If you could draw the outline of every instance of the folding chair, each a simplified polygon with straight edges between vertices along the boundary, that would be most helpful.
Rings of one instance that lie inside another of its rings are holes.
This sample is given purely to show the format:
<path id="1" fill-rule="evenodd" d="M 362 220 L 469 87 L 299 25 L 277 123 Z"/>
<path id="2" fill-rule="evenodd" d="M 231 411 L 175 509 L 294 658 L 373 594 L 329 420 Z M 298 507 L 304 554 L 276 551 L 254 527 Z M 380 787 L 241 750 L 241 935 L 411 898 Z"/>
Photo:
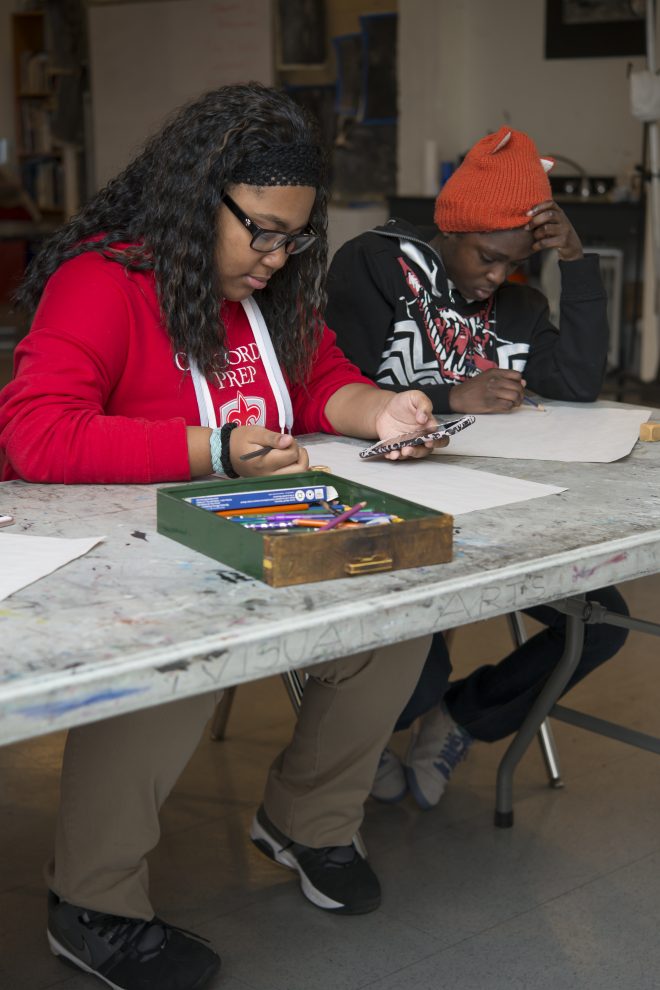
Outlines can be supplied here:
<path id="1" fill-rule="evenodd" d="M 537 735 L 549 780 L 549 785 L 554 788 L 560 788 L 564 786 L 561 774 L 554 736 L 548 719 L 546 718 L 540 726 Z M 506 616 L 513 639 L 517 646 L 521 646 L 528 638 L 524 623 L 523 615 L 519 612 L 513 612 Z"/>
<path id="2" fill-rule="evenodd" d="M 222 695 L 216 706 L 211 722 L 210 735 L 212 740 L 220 741 L 224 739 L 227 725 L 237 688 L 234 686 L 223 690 Z M 304 687 L 304 675 L 295 670 L 283 673 L 281 677 L 292 704 L 296 716 L 300 708 Z"/>
<path id="3" fill-rule="evenodd" d="M 537 735 L 549 780 L 550 787 L 559 788 L 564 786 L 561 776 L 554 738 L 548 718 L 542 724 Z M 211 725 L 211 739 L 216 740 L 224 739 L 227 724 L 235 694 L 236 688 L 232 687 L 225 690 L 215 709 Z M 295 713 L 299 712 L 304 689 L 304 675 L 293 669 L 281 675 Z M 506 616 L 515 645 L 521 646 L 528 638 L 522 614 L 514 611 Z M 447 630 L 445 634 L 448 640 L 452 638 L 454 630 Z"/>

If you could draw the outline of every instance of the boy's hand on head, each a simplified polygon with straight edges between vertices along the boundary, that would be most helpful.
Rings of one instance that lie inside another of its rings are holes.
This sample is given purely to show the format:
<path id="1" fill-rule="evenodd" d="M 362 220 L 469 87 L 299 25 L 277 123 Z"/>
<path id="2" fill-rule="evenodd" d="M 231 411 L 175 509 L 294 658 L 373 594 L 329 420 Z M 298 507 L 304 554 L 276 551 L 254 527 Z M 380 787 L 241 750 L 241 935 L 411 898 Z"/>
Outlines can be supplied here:
<path id="1" fill-rule="evenodd" d="M 254 477 L 263 475 L 292 473 L 308 470 L 309 464 L 308 453 L 304 447 L 300 447 L 291 435 L 278 433 L 259 426 L 244 426 L 233 430 L 230 435 L 230 455 L 233 469 L 244 477 Z M 249 460 L 240 460 L 241 456 L 255 451 L 266 446 L 273 448 Z"/>
<path id="2" fill-rule="evenodd" d="M 526 228 L 532 232 L 534 239 L 532 250 L 534 252 L 551 248 L 557 249 L 560 259 L 566 261 L 579 260 L 584 256 L 581 242 L 575 230 L 563 211 L 555 201 L 546 201 L 536 206 L 528 212 L 530 220 Z"/>
<path id="3" fill-rule="evenodd" d="M 463 413 L 496 413 L 509 412 L 522 404 L 525 384 L 520 372 L 506 369 L 491 368 L 453 387 L 449 394 L 449 404 L 452 411 Z"/>

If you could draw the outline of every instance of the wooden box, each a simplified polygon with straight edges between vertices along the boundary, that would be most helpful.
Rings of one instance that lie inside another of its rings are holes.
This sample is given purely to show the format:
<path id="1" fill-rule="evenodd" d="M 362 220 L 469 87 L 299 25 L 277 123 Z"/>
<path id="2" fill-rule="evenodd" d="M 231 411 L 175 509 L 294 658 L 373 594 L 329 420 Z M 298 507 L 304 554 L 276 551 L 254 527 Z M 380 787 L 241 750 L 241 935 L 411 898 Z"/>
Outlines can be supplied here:
<path id="1" fill-rule="evenodd" d="M 331 474 L 311 471 L 294 474 L 188 483 L 157 489 L 157 532 L 276 587 L 446 562 L 452 559 L 453 517 Z M 366 499 L 369 507 L 401 517 L 405 521 L 388 525 L 355 527 L 326 531 L 252 531 L 228 519 L 188 502 L 187 498 L 219 493 L 329 484 L 335 488 L 342 503 L 351 505 Z"/>

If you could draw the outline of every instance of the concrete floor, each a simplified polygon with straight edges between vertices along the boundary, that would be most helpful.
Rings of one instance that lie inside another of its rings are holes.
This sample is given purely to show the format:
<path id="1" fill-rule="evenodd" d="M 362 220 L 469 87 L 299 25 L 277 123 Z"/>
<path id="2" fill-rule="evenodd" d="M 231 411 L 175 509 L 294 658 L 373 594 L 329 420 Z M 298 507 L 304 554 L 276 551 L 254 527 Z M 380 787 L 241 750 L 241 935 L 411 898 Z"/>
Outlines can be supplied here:
<path id="1" fill-rule="evenodd" d="M 247 839 L 248 825 L 259 801 L 268 764 L 292 732 L 293 716 L 282 685 L 277 679 L 240 687 L 224 742 L 203 741 L 163 811 L 163 839 L 151 858 L 152 894 L 159 913 L 171 922 L 207 936 L 223 957 L 223 969 L 213 987 L 235 990 L 432 990 L 442 987 L 470 990 L 656 990 L 660 981 L 660 758 L 560 723 L 554 723 L 566 788 L 550 791 L 537 745 L 526 755 L 515 780 L 515 828 L 501 831 L 492 826 L 495 771 L 505 744 L 475 744 L 437 809 L 422 813 L 409 798 L 393 808 L 369 801 L 362 833 L 385 893 L 381 910 L 363 917 L 331 917 L 303 899 L 295 876 L 263 858 Z M 0 987 L 4 990 L 82 990 L 103 984 L 72 970 L 50 955 L 45 938 L 45 892 L 40 869 L 51 848 L 63 736 L 58 734 L 0 749 Z M 620 654 L 571 693 L 568 704 L 647 732 L 660 731 L 660 641 L 633 633 Z M 506 623 L 502 618 L 460 629 L 452 646 L 458 673 L 510 649 Z M 622 586 L 634 615 L 657 621 L 660 576 Z"/>

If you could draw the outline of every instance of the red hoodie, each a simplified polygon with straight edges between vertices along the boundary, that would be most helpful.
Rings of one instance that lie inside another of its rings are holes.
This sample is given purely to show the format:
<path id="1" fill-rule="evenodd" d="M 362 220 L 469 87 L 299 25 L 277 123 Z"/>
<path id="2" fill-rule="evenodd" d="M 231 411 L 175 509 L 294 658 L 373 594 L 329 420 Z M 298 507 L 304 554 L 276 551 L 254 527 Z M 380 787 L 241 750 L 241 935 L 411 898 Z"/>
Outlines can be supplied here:
<path id="1" fill-rule="evenodd" d="M 18 478 L 33 482 L 72 483 L 150 483 L 190 479 L 185 427 L 200 424 L 199 410 L 185 354 L 174 355 L 159 308 L 153 274 L 129 272 L 119 264 L 91 252 L 64 263 L 48 281 L 30 331 L 15 351 L 15 379 L 0 392 L 0 456 L 4 455 L 3 480 Z M 230 420 L 279 430 L 277 408 L 250 325 L 240 303 L 225 303 L 229 368 L 208 382 L 219 425 Z M 335 335 L 326 327 L 307 383 L 290 387 L 295 433 L 335 432 L 324 414 L 325 405 L 336 389 L 353 382 L 371 384 L 335 345 Z"/>

